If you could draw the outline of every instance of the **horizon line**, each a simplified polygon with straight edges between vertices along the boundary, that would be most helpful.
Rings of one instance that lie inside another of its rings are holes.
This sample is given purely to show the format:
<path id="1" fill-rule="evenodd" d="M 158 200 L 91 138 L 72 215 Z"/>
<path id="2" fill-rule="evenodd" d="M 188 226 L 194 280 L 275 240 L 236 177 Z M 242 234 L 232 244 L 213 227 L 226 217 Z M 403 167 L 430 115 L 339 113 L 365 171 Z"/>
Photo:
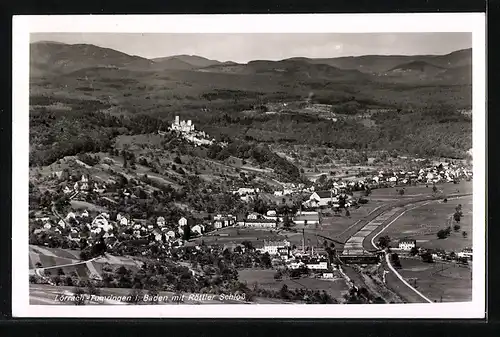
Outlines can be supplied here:
<path id="1" fill-rule="evenodd" d="M 272 61 L 276 62 L 294 59 L 308 59 L 312 60 L 325 59 L 331 59 L 352 58 L 357 57 L 380 56 L 403 56 L 407 57 L 418 56 L 444 56 L 461 51 L 472 50 L 472 47 L 459 49 L 443 54 L 366 54 L 331 57 L 317 57 L 313 58 L 302 56 L 293 56 L 281 59 L 256 59 L 245 62 L 238 62 L 231 60 L 222 61 L 205 57 L 197 54 L 177 54 L 153 57 L 146 57 L 134 54 L 130 54 L 120 50 L 99 45 L 90 43 L 68 43 L 51 40 L 45 40 L 41 41 L 30 42 L 30 45 L 37 44 L 56 44 L 72 46 L 77 45 L 88 45 L 100 48 L 113 50 L 134 57 L 138 57 L 155 62 L 154 59 L 169 58 L 173 58 L 181 56 L 199 57 L 208 60 L 224 63 L 232 62 L 241 65 L 245 65 L 251 62 L 258 61 Z"/>

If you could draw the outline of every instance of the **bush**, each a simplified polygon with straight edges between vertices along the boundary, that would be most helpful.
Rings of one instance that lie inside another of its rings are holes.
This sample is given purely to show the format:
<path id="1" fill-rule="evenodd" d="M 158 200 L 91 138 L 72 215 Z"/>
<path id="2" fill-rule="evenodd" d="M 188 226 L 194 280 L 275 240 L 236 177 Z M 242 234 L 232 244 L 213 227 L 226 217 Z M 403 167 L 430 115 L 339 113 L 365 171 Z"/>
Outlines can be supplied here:
<path id="1" fill-rule="evenodd" d="M 433 259 L 432 254 L 428 252 L 424 252 L 426 253 L 421 254 L 421 258 L 423 262 L 429 263 L 433 263 L 434 262 Z"/>
<path id="2" fill-rule="evenodd" d="M 438 231 L 437 234 L 438 239 L 443 239 L 447 238 L 448 235 L 446 231 L 442 229 Z"/>

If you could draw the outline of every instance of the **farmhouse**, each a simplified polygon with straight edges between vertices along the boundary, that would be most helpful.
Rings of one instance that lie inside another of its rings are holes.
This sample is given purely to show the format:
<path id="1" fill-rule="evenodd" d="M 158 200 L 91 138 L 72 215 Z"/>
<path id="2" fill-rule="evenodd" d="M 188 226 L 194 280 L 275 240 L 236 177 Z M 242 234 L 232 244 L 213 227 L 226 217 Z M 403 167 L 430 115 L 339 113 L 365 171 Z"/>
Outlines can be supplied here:
<path id="1" fill-rule="evenodd" d="M 399 241 L 399 249 L 407 251 L 410 251 L 412 248 L 416 247 L 416 240 L 410 239 L 404 239 Z"/>
<path id="2" fill-rule="evenodd" d="M 307 204 L 312 206 L 313 207 L 324 207 L 328 206 L 329 203 L 333 203 L 335 194 L 336 196 L 336 191 L 332 190 L 330 191 L 319 191 L 312 193 L 312 194 L 306 202 Z"/>

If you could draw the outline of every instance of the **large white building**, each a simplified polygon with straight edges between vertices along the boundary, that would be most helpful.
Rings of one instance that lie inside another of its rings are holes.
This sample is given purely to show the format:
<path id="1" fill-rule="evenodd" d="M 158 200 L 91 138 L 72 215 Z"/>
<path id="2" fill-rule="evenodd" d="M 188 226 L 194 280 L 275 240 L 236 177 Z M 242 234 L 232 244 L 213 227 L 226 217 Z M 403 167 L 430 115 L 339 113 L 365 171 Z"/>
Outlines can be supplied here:
<path id="1" fill-rule="evenodd" d="M 410 251 L 412 248 L 416 247 L 416 240 L 410 239 L 404 239 L 399 241 L 399 249 L 407 251 Z"/>
<path id="2" fill-rule="evenodd" d="M 286 240 L 280 241 L 270 241 L 266 240 L 265 239 L 263 248 L 261 249 L 262 253 L 269 253 L 269 255 L 274 256 L 279 254 L 279 250 L 283 248 L 287 248 L 291 246 L 290 242 Z"/>

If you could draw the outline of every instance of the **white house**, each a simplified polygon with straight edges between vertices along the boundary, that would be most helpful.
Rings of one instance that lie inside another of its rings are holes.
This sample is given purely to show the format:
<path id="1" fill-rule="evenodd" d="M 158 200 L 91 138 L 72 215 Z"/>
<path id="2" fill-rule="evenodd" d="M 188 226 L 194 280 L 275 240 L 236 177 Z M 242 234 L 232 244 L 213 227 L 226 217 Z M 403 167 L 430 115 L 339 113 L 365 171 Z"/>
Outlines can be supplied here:
<path id="1" fill-rule="evenodd" d="M 66 224 L 64 220 L 63 222 L 62 218 L 60 221 L 59 219 L 58 225 L 63 228 L 65 228 Z"/>
<path id="2" fill-rule="evenodd" d="M 87 210 L 85 210 L 85 211 L 81 213 L 81 217 L 89 217 L 89 214 Z"/>
<path id="3" fill-rule="evenodd" d="M 167 232 L 166 235 L 167 237 L 171 239 L 175 238 L 175 232 L 171 230 Z"/>
<path id="4" fill-rule="evenodd" d="M 72 192 L 72 190 L 67 186 L 66 185 L 63 189 L 63 193 L 68 194 Z"/>
<path id="5" fill-rule="evenodd" d="M 266 215 L 270 217 L 276 217 L 277 214 L 275 210 L 270 210 L 268 211 L 267 211 Z"/>
<path id="6" fill-rule="evenodd" d="M 73 212 L 69 212 L 66 217 L 65 219 L 68 220 L 71 218 L 75 218 L 74 219 L 76 218 L 76 214 Z"/>
<path id="7" fill-rule="evenodd" d="M 260 216 L 260 214 L 254 212 L 249 214 L 248 213 L 247 219 L 250 220 L 255 220 L 259 218 Z"/>
<path id="8" fill-rule="evenodd" d="M 122 216 L 119 222 L 121 227 L 122 226 L 128 226 L 129 221 L 128 220 L 124 215 L 123 218 Z"/>
<path id="9" fill-rule="evenodd" d="M 200 235 L 201 235 L 203 231 L 203 227 L 200 225 L 196 225 L 192 227 L 191 230 L 192 233 L 196 233 Z"/>
<path id="10" fill-rule="evenodd" d="M 50 222 L 46 222 L 43 227 L 43 228 L 47 229 L 51 229 L 52 226 Z"/>
<path id="11" fill-rule="evenodd" d="M 163 216 L 159 216 L 157 219 L 156 224 L 157 222 L 158 227 L 164 227 L 166 222 L 165 223 L 165 218 Z"/>
<path id="12" fill-rule="evenodd" d="M 334 202 L 334 197 L 336 196 L 337 192 L 336 190 L 333 190 L 329 191 L 319 191 L 313 192 L 306 203 L 311 205 L 314 207 L 323 207 L 328 206 L 329 202 Z"/>
<path id="13" fill-rule="evenodd" d="M 187 219 L 185 217 L 181 217 L 178 221 L 178 223 L 179 227 L 183 228 L 187 223 Z"/>
<path id="14" fill-rule="evenodd" d="M 410 239 L 401 239 L 399 243 L 399 249 L 402 250 L 409 251 L 413 248 L 416 247 L 416 240 Z"/>

